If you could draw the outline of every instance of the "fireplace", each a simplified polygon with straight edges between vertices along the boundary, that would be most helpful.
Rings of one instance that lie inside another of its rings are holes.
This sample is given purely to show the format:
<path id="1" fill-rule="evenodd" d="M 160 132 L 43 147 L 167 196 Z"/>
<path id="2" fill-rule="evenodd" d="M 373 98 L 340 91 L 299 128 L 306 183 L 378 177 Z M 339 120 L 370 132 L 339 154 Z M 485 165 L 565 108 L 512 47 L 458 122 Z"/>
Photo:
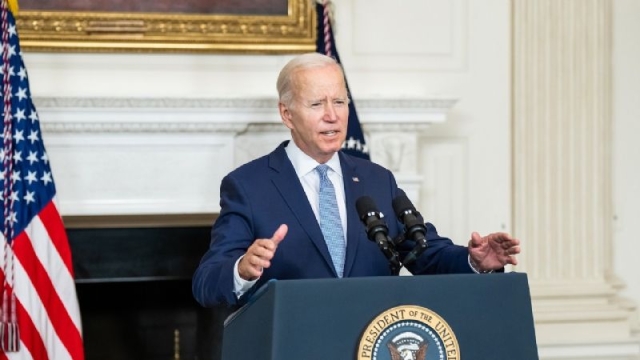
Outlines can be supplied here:
<path id="1" fill-rule="evenodd" d="M 86 360 L 139 360 L 196 359 L 207 360 L 218 359 L 221 352 L 222 322 L 228 311 L 224 309 L 205 309 L 194 301 L 191 291 L 191 276 L 209 244 L 209 235 L 213 216 L 201 217 L 207 221 L 194 221 L 194 217 L 167 216 L 137 217 L 64 218 L 72 251 L 77 291 L 82 320 Z"/>

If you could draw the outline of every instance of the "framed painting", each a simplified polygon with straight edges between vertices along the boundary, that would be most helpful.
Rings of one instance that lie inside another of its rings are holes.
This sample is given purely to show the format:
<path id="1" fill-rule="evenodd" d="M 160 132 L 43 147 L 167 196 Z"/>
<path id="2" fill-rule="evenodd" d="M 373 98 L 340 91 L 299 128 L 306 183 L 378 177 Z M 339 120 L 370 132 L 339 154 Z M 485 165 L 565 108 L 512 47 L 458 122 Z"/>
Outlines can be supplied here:
<path id="1" fill-rule="evenodd" d="M 316 20 L 314 0 L 114 0 L 106 1 L 84 0 L 19 0 L 20 9 L 16 18 L 22 48 L 29 51 L 116 52 L 200 52 L 241 53 L 292 53 L 314 51 L 316 38 Z"/>

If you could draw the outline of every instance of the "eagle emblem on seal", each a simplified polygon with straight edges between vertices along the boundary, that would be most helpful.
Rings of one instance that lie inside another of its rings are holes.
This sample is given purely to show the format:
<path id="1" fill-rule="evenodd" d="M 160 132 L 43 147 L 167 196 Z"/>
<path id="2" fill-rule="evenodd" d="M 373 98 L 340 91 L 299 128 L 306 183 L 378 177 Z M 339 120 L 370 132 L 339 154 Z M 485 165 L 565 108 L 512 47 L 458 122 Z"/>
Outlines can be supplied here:
<path id="1" fill-rule="evenodd" d="M 411 332 L 404 332 L 395 337 L 386 344 L 389 350 L 390 354 L 392 360 L 426 360 L 428 344 L 421 336 Z"/>

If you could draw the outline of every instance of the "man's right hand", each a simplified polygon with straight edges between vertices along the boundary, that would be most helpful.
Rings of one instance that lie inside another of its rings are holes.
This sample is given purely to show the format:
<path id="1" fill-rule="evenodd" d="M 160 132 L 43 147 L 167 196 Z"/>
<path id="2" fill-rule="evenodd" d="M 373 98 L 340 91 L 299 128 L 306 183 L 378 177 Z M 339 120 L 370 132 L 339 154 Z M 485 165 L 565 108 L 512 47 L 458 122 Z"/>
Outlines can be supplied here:
<path id="1" fill-rule="evenodd" d="M 240 277 L 247 281 L 253 281 L 261 276 L 264 268 L 269 268 L 271 264 L 271 260 L 275 254 L 278 245 L 284 238 L 288 230 L 287 225 L 282 224 L 274 233 L 270 239 L 256 239 L 248 249 L 244 256 L 238 264 L 238 272 Z"/>

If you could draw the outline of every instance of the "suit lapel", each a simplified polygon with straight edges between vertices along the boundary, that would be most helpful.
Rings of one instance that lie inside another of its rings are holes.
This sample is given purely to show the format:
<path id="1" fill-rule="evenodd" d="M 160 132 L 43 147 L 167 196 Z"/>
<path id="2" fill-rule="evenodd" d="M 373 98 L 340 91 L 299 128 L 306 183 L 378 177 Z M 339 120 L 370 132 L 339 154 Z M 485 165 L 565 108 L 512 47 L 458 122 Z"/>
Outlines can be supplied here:
<path id="1" fill-rule="evenodd" d="M 360 237 L 364 234 L 364 229 L 355 206 L 356 200 L 363 195 L 363 191 L 357 171 L 356 166 L 352 161 L 341 152 L 339 152 L 345 191 L 347 222 L 347 248 L 344 272 L 344 277 L 348 277 L 355 261 Z"/>
<path id="2" fill-rule="evenodd" d="M 272 181 L 289 208 L 311 240 L 314 245 L 332 270 L 335 276 L 337 276 L 325 241 L 319 225 L 296 173 L 286 153 L 285 149 L 286 141 L 273 152 L 269 156 L 269 167 L 277 173 L 272 177 Z"/>

